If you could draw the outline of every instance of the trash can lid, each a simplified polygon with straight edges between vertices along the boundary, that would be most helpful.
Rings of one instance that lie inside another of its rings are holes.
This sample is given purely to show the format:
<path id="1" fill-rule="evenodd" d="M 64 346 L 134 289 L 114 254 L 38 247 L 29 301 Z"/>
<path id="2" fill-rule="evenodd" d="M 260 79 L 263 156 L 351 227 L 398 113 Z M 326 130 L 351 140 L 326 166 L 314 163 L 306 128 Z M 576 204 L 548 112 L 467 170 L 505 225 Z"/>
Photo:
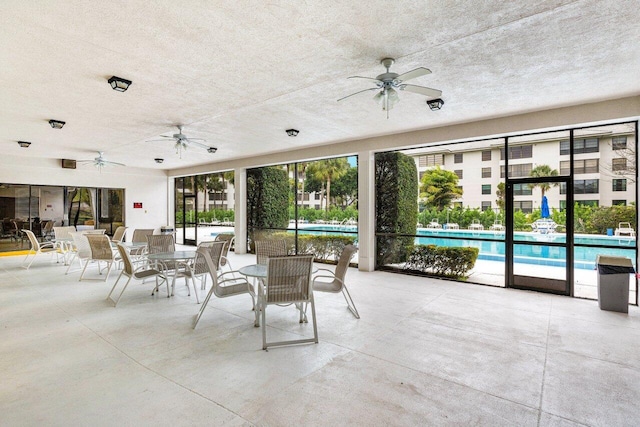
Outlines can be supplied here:
<path id="1" fill-rule="evenodd" d="M 601 265 L 617 266 L 626 267 L 634 267 L 630 259 L 626 257 L 622 257 L 605 255 L 598 255 L 596 260 L 596 264 Z"/>

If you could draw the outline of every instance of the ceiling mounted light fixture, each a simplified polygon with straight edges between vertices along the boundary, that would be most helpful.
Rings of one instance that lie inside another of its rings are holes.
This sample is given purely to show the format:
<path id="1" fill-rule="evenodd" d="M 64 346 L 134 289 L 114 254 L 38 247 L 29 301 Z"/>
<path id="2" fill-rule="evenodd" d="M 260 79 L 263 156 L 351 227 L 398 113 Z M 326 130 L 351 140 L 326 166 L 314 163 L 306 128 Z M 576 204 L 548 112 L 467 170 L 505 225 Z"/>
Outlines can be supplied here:
<path id="1" fill-rule="evenodd" d="M 213 154 L 217 152 L 217 148 L 215 147 L 210 147 L 207 149 L 208 153 L 209 153 Z"/>
<path id="2" fill-rule="evenodd" d="M 434 111 L 440 110 L 444 104 L 443 100 L 439 98 L 431 100 L 427 100 L 426 102 L 431 110 Z"/>
<path id="3" fill-rule="evenodd" d="M 28 148 L 31 144 L 31 142 L 23 141 L 18 141 L 19 146 L 23 148 Z"/>
<path id="4" fill-rule="evenodd" d="M 115 91 L 125 92 L 132 83 L 132 81 L 121 78 L 120 77 L 113 76 L 107 80 L 111 86 Z"/>
<path id="5" fill-rule="evenodd" d="M 162 158 L 155 158 L 154 161 L 159 164 L 163 163 L 164 159 Z"/>
<path id="6" fill-rule="evenodd" d="M 296 137 L 299 133 L 299 131 L 295 129 L 287 129 L 286 132 L 288 136 L 292 137 Z"/>
<path id="7" fill-rule="evenodd" d="M 53 120 L 49 120 L 49 122 L 50 126 L 54 129 L 62 129 L 66 122 L 52 119 Z"/>

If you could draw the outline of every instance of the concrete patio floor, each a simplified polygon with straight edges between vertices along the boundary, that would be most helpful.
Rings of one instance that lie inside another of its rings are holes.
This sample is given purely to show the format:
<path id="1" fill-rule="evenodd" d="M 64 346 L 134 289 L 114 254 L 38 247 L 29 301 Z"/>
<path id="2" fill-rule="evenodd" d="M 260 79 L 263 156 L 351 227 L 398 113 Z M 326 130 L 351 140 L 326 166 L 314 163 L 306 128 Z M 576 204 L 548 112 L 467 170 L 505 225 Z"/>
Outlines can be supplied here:
<path id="1" fill-rule="evenodd" d="M 378 272 L 368 273 L 350 269 L 346 278 L 362 319 L 352 317 L 341 295 L 315 294 L 320 343 L 261 351 L 261 330 L 254 327 L 250 296 L 212 299 L 196 331 L 190 324 L 199 307 L 180 279 L 174 297 L 150 296 L 151 284 L 132 283 L 116 309 L 104 300 L 117 275 L 113 273 L 108 282 L 78 282 L 78 273 L 65 276 L 65 268 L 42 257 L 27 271 L 19 267 L 23 257 L 0 257 L 0 425 L 345 425 L 630 426 L 640 425 L 637 403 L 640 399 L 640 310 L 632 306 L 628 315 L 600 310 L 596 301 Z M 311 333 L 311 324 L 299 324 L 294 308 L 269 307 L 267 318 L 270 339 L 290 338 Z M 230 255 L 233 267 L 254 263 L 254 255 Z"/>

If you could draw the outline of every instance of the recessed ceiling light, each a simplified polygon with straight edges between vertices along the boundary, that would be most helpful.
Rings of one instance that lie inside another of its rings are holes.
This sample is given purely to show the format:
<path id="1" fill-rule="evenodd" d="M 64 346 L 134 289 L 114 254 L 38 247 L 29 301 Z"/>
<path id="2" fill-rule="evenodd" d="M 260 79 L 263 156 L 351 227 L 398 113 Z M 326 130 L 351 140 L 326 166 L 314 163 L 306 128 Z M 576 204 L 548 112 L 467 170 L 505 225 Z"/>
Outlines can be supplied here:
<path id="1" fill-rule="evenodd" d="M 19 146 L 23 148 L 28 148 L 31 144 L 31 142 L 23 141 L 18 141 Z"/>
<path id="2" fill-rule="evenodd" d="M 121 78 L 120 77 L 112 76 L 112 77 L 108 79 L 108 81 L 113 89 L 117 91 L 123 92 L 127 90 L 130 85 L 132 84 L 132 81 Z"/>
<path id="3" fill-rule="evenodd" d="M 52 128 L 57 129 L 62 129 L 66 122 L 52 119 L 53 120 L 49 120 L 49 123 Z"/>
<path id="4" fill-rule="evenodd" d="M 287 135 L 291 137 L 296 137 L 299 133 L 299 131 L 295 129 L 290 129 L 286 130 Z"/>

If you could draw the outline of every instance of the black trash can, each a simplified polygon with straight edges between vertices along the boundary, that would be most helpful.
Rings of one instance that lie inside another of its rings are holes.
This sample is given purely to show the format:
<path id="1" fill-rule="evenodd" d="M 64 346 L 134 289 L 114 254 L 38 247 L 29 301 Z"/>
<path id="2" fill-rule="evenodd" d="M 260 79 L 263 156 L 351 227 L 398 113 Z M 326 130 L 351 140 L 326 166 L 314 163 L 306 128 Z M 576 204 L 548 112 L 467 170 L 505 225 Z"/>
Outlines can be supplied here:
<path id="1" fill-rule="evenodd" d="M 596 261 L 598 273 L 597 288 L 598 286 L 598 300 L 600 309 L 604 310 L 628 313 L 629 297 L 629 274 L 635 273 L 632 262 L 629 258 L 602 255 L 598 255 Z"/>

